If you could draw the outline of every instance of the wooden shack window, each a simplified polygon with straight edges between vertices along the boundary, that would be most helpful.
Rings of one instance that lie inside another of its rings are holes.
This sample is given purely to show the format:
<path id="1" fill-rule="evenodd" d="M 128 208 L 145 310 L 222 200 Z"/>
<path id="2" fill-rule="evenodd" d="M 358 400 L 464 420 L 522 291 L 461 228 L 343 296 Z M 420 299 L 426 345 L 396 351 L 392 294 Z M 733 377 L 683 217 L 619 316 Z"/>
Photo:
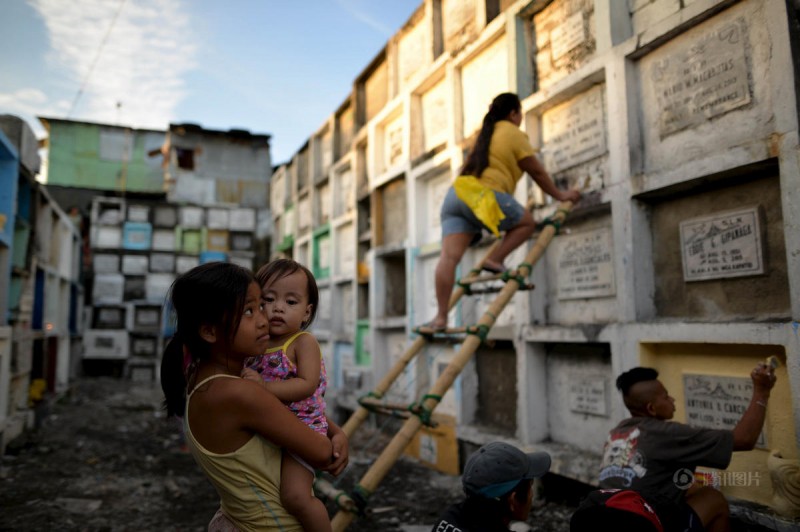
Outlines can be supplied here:
<path id="1" fill-rule="evenodd" d="M 177 162 L 179 168 L 189 170 L 194 170 L 195 166 L 194 159 L 194 150 L 185 148 L 175 147 L 176 152 Z"/>

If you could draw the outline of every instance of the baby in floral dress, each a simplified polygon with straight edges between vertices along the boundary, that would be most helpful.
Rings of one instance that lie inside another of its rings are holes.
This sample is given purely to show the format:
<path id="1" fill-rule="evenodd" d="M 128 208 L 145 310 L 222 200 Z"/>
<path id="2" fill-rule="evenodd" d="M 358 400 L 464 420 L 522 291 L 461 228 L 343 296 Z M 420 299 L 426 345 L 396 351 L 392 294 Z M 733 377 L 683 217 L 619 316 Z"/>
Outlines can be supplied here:
<path id="1" fill-rule="evenodd" d="M 255 276 L 262 287 L 262 298 L 270 329 L 268 347 L 264 354 L 248 359 L 242 377 L 260 382 L 313 430 L 323 434 L 328 432 L 324 396 L 327 386 L 326 372 L 319 345 L 315 337 L 307 331 L 315 316 L 319 298 L 319 292 L 314 277 L 308 269 L 293 260 L 279 259 L 261 267 Z M 297 456 L 289 452 L 283 452 L 280 492 L 282 505 L 299 520 L 305 530 L 324 531 L 332 529 L 325 505 L 313 495 L 314 469 Z"/>

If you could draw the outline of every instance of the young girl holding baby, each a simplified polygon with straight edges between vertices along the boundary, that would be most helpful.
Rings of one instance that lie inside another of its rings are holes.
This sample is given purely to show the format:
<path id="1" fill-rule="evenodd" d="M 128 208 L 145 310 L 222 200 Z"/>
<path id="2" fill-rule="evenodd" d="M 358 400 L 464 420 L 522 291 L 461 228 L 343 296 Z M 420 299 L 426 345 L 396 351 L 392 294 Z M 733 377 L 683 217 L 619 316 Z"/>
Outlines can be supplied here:
<path id="1" fill-rule="evenodd" d="M 282 448 L 310 464 L 338 475 L 344 468 L 348 458 L 347 440 L 340 428 L 329 422 L 326 431 L 312 432 L 272 393 L 263 386 L 241 377 L 245 359 L 270 347 L 269 326 L 264 312 L 261 289 L 249 271 L 232 264 L 216 262 L 199 266 L 180 276 L 173 285 L 170 298 L 177 315 L 177 332 L 166 348 L 162 362 L 161 381 L 168 413 L 183 418 L 187 443 L 194 457 L 219 494 L 221 507 L 209 525 L 209 530 L 268 530 L 299 531 L 303 527 L 282 503 Z M 189 358 L 187 367 L 184 363 L 184 354 Z"/>

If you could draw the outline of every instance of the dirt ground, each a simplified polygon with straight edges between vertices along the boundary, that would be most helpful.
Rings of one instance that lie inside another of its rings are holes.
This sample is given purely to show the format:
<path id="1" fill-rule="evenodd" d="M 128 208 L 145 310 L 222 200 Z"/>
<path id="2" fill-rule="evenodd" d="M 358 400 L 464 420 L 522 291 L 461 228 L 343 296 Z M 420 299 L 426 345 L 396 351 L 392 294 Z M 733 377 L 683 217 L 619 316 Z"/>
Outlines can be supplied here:
<path id="1" fill-rule="evenodd" d="M 181 451 L 177 426 L 164 418 L 159 407 L 161 391 L 151 385 L 105 377 L 79 379 L 64 396 L 50 404 L 39 429 L 23 441 L 15 441 L 0 463 L 0 530 L 30 531 L 37 530 L 125 531 L 132 530 L 204 530 L 218 503 L 216 494 L 188 453 Z M 461 498 L 460 478 L 442 474 L 402 457 L 369 500 L 368 516 L 355 519 L 348 531 L 394 531 L 419 532 L 430 529 L 441 509 Z M 362 428 L 351 443 L 351 465 L 335 483 L 346 490 L 358 481 L 382 448 L 383 437 Z M 545 503 L 531 518 L 536 530 L 552 532 L 567 530 L 571 508 L 565 504 Z M 335 512 L 335 506 L 329 502 L 327 507 Z"/>

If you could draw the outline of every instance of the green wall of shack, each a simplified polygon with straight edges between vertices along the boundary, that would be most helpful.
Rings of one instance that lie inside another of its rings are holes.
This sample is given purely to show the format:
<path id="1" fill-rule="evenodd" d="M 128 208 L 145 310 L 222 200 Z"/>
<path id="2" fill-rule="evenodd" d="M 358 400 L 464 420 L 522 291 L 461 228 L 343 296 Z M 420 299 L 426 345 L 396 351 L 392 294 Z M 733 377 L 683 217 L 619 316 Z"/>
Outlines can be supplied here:
<path id="1" fill-rule="evenodd" d="M 164 176 L 161 166 L 162 158 L 160 154 L 150 157 L 146 151 L 153 149 L 152 143 L 146 148 L 146 141 L 161 133 L 162 142 L 166 134 L 155 131 L 129 129 L 128 133 L 133 137 L 132 148 L 127 161 L 101 159 L 100 148 L 101 131 L 110 127 L 86 123 L 49 121 L 49 147 L 48 184 L 115 191 L 145 192 L 158 193 L 163 192 Z M 126 128 L 117 128 L 123 133 Z"/>

